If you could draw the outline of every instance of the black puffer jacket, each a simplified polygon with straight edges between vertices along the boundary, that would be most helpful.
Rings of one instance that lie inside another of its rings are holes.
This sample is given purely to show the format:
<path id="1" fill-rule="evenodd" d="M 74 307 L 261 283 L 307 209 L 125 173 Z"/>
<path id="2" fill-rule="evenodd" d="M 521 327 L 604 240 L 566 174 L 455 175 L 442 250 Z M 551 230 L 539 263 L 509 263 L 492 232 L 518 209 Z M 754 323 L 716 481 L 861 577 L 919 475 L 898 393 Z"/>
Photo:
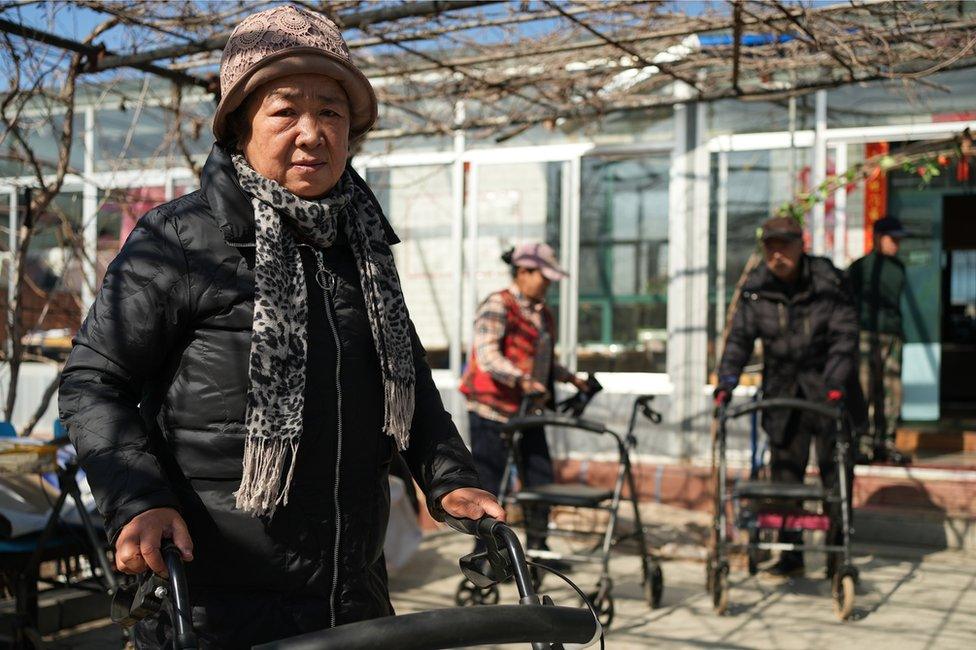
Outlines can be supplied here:
<path id="1" fill-rule="evenodd" d="M 745 283 L 719 368 L 719 387 L 730 389 L 737 385 L 739 376 L 751 356 L 756 338 L 762 339 L 764 364 L 762 390 L 765 398 L 802 396 L 809 400 L 824 401 L 830 389 L 849 393 L 858 343 L 858 324 L 850 293 L 841 274 L 828 259 L 803 255 L 800 274 L 795 286 L 789 287 L 774 277 L 765 264 L 752 272 Z M 770 411 L 763 414 L 763 427 L 774 441 L 782 441 L 789 412 Z"/>
<path id="2" fill-rule="evenodd" d="M 333 604 L 313 627 L 390 614 L 382 552 L 389 507 L 387 473 L 396 448 L 383 430 L 383 384 L 352 250 L 342 239 L 321 255 L 338 282 L 328 308 L 323 290 L 315 281 L 315 250 L 301 247 L 309 298 L 308 361 L 304 424 L 290 501 L 270 518 L 253 518 L 235 509 L 233 493 L 241 480 L 254 289 L 254 223 L 250 202 L 240 189 L 228 154 L 216 146 L 203 170 L 202 189 L 161 206 L 144 216 L 111 266 L 62 374 L 59 409 L 88 477 L 111 538 L 134 516 L 151 508 L 175 507 L 184 515 L 195 545 L 195 560 L 187 566 L 193 594 L 249 591 L 304 595 Z M 405 459 L 435 512 L 440 497 L 455 488 L 480 486 L 472 461 L 439 397 L 415 331 L 416 410 Z M 399 241 L 389 229 L 388 244 Z"/>

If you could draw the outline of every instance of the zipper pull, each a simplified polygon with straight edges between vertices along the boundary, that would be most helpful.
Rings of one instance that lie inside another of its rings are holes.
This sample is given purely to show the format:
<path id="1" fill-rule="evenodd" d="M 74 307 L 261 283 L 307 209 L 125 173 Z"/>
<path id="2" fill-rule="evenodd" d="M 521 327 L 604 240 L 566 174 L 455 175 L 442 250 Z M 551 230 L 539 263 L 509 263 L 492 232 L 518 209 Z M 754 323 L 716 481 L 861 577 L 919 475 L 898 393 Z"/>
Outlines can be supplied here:
<path id="1" fill-rule="evenodd" d="M 332 292 L 335 289 L 337 282 L 335 275 L 328 271 L 325 266 L 321 251 L 315 250 L 314 252 L 317 264 L 317 270 L 315 276 L 316 281 L 322 289 Z"/>
<path id="2" fill-rule="evenodd" d="M 315 274 L 316 281 L 321 288 L 331 292 L 336 286 L 336 277 L 323 268 L 321 266 Z"/>

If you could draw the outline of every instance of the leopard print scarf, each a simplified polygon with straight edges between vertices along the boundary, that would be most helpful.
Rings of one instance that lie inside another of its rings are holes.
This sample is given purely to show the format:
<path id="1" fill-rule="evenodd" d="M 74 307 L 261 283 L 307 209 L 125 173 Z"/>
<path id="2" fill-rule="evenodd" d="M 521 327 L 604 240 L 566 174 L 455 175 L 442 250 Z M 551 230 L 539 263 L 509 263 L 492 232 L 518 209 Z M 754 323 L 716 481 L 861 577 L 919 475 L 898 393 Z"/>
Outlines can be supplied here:
<path id="1" fill-rule="evenodd" d="M 256 516 L 273 513 L 278 504 L 287 504 L 302 429 L 307 355 L 307 288 L 298 246 L 292 231 L 296 231 L 322 249 L 333 245 L 341 221 L 357 262 L 368 317 L 383 376 L 385 402 L 384 429 L 402 451 L 407 448 L 414 409 L 415 374 L 407 314 L 393 257 L 388 247 L 375 245 L 386 240 L 380 209 L 366 191 L 358 186 L 347 171 L 329 197 L 316 201 L 304 200 L 254 171 L 240 154 L 232 157 L 242 189 L 252 197 L 256 230 L 254 323 L 249 364 L 249 385 L 246 419 L 247 432 L 241 488 L 235 493 L 237 507 Z"/>

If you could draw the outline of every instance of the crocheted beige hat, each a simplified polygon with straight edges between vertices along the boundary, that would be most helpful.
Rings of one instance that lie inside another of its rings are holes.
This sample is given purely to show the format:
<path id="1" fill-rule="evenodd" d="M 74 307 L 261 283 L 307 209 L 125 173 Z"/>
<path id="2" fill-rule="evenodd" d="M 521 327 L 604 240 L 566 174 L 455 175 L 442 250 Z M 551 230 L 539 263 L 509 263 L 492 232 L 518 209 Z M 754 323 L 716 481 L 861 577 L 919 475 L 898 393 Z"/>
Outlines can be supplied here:
<path id="1" fill-rule="evenodd" d="M 372 86 L 366 77 L 352 62 L 348 48 L 337 26 L 326 17 L 294 6 L 283 5 L 249 16 L 236 27 L 223 51 L 220 68 L 221 99 L 213 121 L 213 131 L 218 142 L 223 142 L 230 135 L 227 131 L 227 118 L 254 89 L 274 79 L 293 74 L 316 73 L 331 77 L 340 83 L 346 92 L 350 106 L 350 139 L 354 140 L 367 132 L 377 120 L 377 102 Z"/>

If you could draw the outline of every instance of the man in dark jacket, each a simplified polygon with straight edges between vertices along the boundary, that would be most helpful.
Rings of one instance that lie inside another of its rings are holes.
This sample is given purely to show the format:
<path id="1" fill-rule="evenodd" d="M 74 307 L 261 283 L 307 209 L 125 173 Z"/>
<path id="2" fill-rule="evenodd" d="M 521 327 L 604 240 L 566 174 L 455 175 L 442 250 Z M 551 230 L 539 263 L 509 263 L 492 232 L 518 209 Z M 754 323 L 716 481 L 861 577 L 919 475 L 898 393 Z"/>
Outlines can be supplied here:
<path id="1" fill-rule="evenodd" d="M 793 218 L 779 217 L 764 222 L 761 234 L 765 264 L 752 272 L 745 283 L 719 368 L 719 382 L 715 394 L 717 402 L 727 403 L 753 350 L 755 340 L 761 338 L 764 364 L 762 390 L 764 398 L 798 398 L 810 400 L 840 402 L 851 379 L 857 347 L 857 320 L 843 277 L 827 259 L 803 254 L 803 231 Z M 811 440 L 815 439 L 821 479 L 825 486 L 832 486 L 837 477 L 833 451 L 833 427 L 821 418 L 805 413 L 778 410 L 764 412 L 762 422 L 770 443 L 772 481 L 802 483 L 805 477 Z M 776 577 L 803 573 L 802 553 L 791 551 L 782 554 L 770 573 Z M 784 543 L 798 543 L 803 539 L 800 531 L 784 531 L 779 538 Z"/>
<path id="2" fill-rule="evenodd" d="M 897 218 L 889 216 L 875 222 L 873 229 L 874 245 L 872 252 L 852 263 L 848 271 L 848 275 L 860 321 L 860 380 L 867 402 L 871 435 L 870 448 L 874 459 L 904 462 L 905 458 L 893 445 L 902 403 L 901 361 L 904 337 L 900 305 L 906 282 L 905 266 L 897 257 L 901 239 L 906 234 L 901 223 Z"/>

